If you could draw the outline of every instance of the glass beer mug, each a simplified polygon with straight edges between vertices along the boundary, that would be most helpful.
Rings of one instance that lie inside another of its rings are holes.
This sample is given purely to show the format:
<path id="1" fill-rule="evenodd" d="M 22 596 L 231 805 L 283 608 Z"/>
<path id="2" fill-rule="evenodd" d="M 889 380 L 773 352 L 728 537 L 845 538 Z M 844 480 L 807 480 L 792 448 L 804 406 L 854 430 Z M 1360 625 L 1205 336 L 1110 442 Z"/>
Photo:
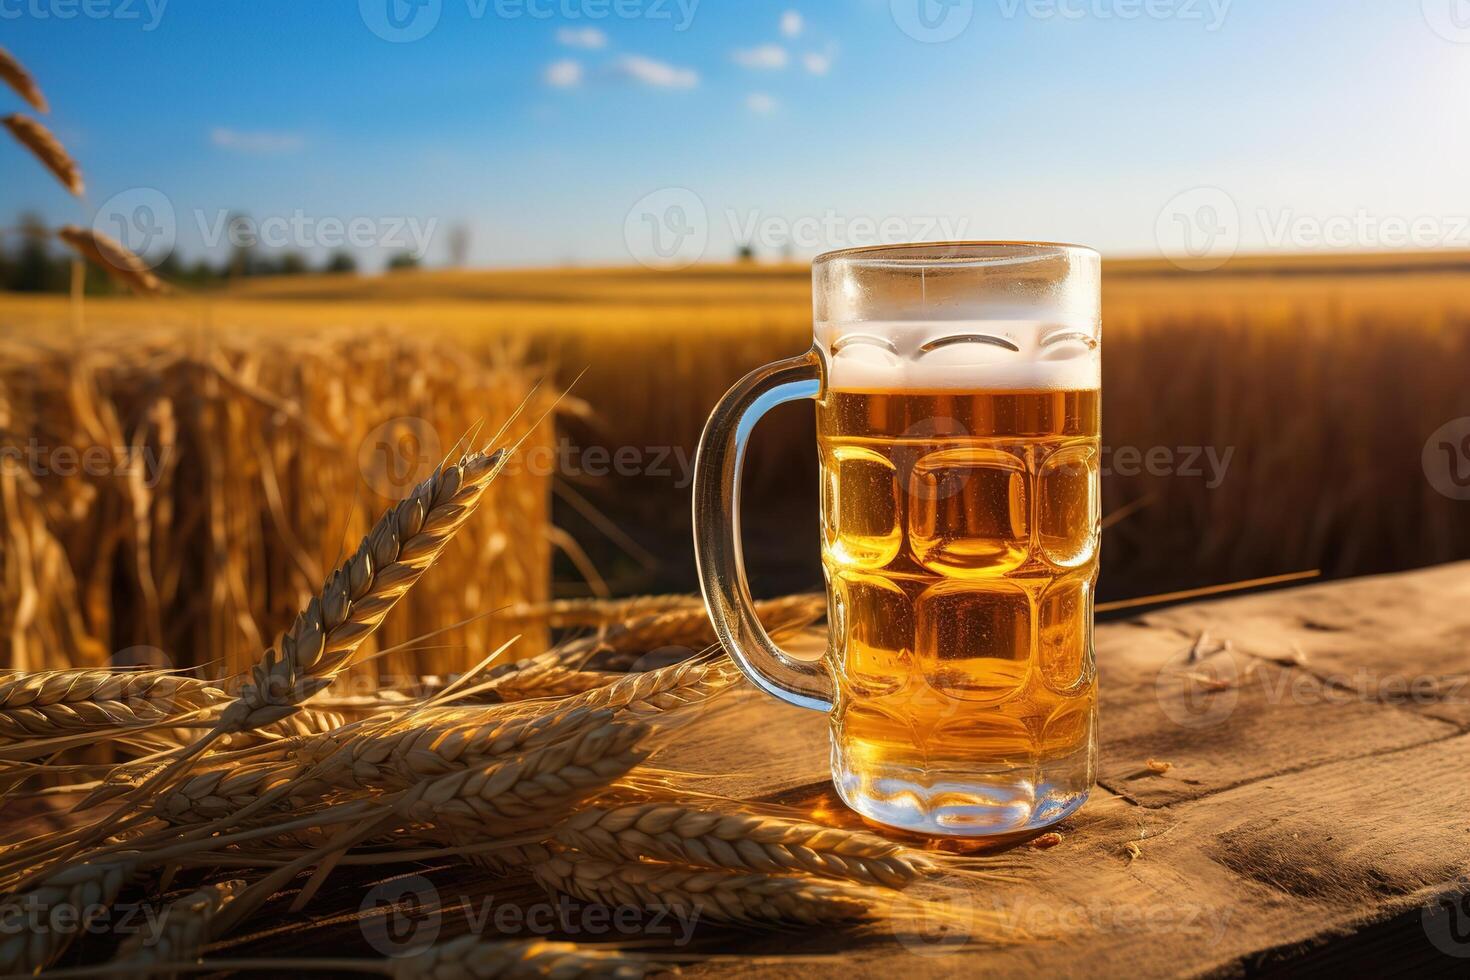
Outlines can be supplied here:
<path id="1" fill-rule="evenodd" d="M 789 703 L 830 712 L 832 781 L 846 805 L 875 821 L 910 831 L 957 836 L 1021 832 L 1058 821 L 1082 805 L 1094 783 L 1097 753 L 1093 613 L 1100 535 L 1100 256 L 1088 247 L 1036 243 L 950 243 L 860 248 L 824 254 L 813 265 L 814 345 L 807 354 L 761 367 L 736 384 L 717 405 L 700 441 L 694 485 L 695 542 L 702 592 L 719 639 L 754 684 Z M 775 646 L 754 613 L 743 566 L 739 526 L 739 484 L 746 443 L 758 419 L 777 403 L 815 399 L 821 486 L 821 552 L 828 593 L 829 642 L 822 660 L 799 659 Z"/>

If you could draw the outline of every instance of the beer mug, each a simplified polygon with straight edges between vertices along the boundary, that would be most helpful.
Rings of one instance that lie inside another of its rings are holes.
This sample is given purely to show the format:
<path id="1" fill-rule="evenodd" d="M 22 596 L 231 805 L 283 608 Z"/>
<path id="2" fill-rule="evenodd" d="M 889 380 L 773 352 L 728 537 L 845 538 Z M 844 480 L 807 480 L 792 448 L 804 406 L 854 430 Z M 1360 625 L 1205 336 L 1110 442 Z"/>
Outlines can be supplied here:
<path id="1" fill-rule="evenodd" d="M 1094 783 L 1097 752 L 1093 612 L 1100 534 L 1100 256 L 1088 247 L 1041 243 L 949 243 L 862 248 L 826 253 L 813 263 L 814 345 L 808 353 L 759 368 L 735 385 L 717 405 L 700 440 L 693 491 L 695 544 L 703 598 L 719 639 L 754 685 L 790 703 L 829 712 L 833 782 L 845 804 L 873 821 L 910 831 L 959 837 L 1021 832 L 1059 821 L 1082 805 Z M 743 567 L 738 504 L 742 461 L 751 431 L 770 407 L 799 399 L 815 400 L 821 487 L 821 553 L 827 588 L 829 640 L 821 660 L 795 657 L 774 644 L 755 614 Z"/>

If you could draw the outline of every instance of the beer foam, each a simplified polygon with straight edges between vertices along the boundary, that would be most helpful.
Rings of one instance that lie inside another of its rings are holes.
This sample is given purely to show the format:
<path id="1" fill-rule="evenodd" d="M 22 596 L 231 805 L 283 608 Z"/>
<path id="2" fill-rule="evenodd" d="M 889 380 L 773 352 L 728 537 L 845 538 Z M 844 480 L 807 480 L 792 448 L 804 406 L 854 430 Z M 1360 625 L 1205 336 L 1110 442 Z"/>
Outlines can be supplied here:
<path id="1" fill-rule="evenodd" d="M 1057 320 L 988 319 L 961 321 L 875 321 L 817 322 L 814 334 L 826 362 L 829 389 L 850 391 L 1041 390 L 1084 390 L 1100 388 L 1101 372 L 1100 334 L 1095 322 L 1082 326 Z"/>

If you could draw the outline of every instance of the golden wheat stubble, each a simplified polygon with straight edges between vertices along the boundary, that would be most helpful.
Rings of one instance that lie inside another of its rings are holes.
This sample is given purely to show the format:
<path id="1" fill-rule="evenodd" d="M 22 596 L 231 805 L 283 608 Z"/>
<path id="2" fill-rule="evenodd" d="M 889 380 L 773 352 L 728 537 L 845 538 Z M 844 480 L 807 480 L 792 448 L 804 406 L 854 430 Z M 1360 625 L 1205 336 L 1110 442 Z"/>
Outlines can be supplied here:
<path id="1" fill-rule="evenodd" d="M 1097 390 L 999 392 L 829 392 L 817 411 L 822 480 L 823 561 L 832 596 L 832 660 L 839 693 L 832 719 L 835 744 L 859 782 L 902 770 L 921 774 L 935 787 L 951 775 L 1016 769 L 1089 752 L 1096 692 L 1091 641 L 1093 592 L 1098 566 L 1100 397 Z"/>

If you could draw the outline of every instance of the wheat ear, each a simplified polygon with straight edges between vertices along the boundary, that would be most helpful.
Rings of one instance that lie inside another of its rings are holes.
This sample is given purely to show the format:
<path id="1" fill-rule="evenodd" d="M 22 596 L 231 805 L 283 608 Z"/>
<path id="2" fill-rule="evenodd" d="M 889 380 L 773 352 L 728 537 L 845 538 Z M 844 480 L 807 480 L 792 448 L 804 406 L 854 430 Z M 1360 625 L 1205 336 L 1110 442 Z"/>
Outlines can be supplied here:
<path id="1" fill-rule="evenodd" d="M 45 738 L 108 728 L 142 725 L 211 707 L 224 699 L 223 693 L 202 681 L 161 670 L 117 671 L 93 669 L 51 671 L 0 677 L 0 741 Z"/>
<path id="2" fill-rule="evenodd" d="M 858 885 L 810 878 L 690 868 L 666 864 L 606 860 L 567 850 L 534 867 L 533 875 L 546 889 L 608 906 L 644 909 L 669 909 L 713 921 L 750 925 L 791 924 L 820 925 L 868 918 L 877 907 L 877 897 Z"/>
<path id="3" fill-rule="evenodd" d="M 172 785 L 149 804 L 148 809 L 152 815 L 170 824 L 186 824 L 205 823 L 229 817 L 264 795 L 290 783 L 303 773 L 302 767 L 293 763 L 267 762 L 240 767 L 222 768 L 192 775 Z"/>
<path id="4" fill-rule="evenodd" d="M 82 925 L 108 909 L 134 870 L 134 862 L 123 860 L 106 863 L 85 863 L 68 866 L 42 880 L 35 888 L 23 895 L 13 895 L 5 899 L 3 911 L 7 920 L 25 922 L 28 910 L 54 919 L 57 910 L 69 910 L 64 913 Z M 52 964 L 83 930 L 43 926 L 39 929 L 5 930 L 9 934 L 0 940 L 0 976 L 35 972 Z"/>
<path id="5" fill-rule="evenodd" d="M 113 976 L 137 980 L 147 977 L 159 977 L 170 980 L 178 975 L 172 972 L 158 973 L 151 969 L 154 964 L 196 962 L 208 938 L 208 927 L 212 919 L 245 889 L 245 881 L 231 880 L 202 887 L 167 905 L 161 912 L 157 933 L 150 935 L 140 932 L 131 935 L 120 946 L 110 966 Z"/>
<path id="6" fill-rule="evenodd" d="M 311 776 L 335 788 L 401 789 L 457 771 L 482 768 L 501 762 L 513 753 L 522 752 L 610 722 L 613 712 L 571 707 L 540 716 L 508 718 L 480 710 L 446 709 L 414 716 L 412 726 L 361 733 L 340 740 L 331 734 L 308 741 L 297 754 L 299 761 L 315 763 Z"/>
<path id="7" fill-rule="evenodd" d="M 565 699 L 559 703 L 566 707 L 613 707 L 634 715 L 654 715 L 703 701 L 727 689 L 740 678 L 739 670 L 725 657 L 712 660 L 688 661 L 645 672 L 629 675 L 613 683 Z M 520 706 L 512 704 L 504 710 L 519 710 Z"/>
<path id="8" fill-rule="evenodd" d="M 38 121 L 26 115 L 14 113 L 0 119 L 15 139 L 28 149 L 74 196 L 80 197 L 84 191 L 84 184 L 79 167 L 52 133 Z"/>
<path id="9" fill-rule="evenodd" d="M 36 111 L 43 114 L 49 112 L 49 105 L 32 75 L 4 48 L 0 46 L 0 79 L 7 84 Z"/>
<path id="10" fill-rule="evenodd" d="M 873 835 L 778 818 L 701 810 L 673 803 L 648 803 L 607 809 L 592 808 L 573 815 L 556 833 L 554 838 L 571 848 L 610 860 L 635 860 L 646 857 L 704 867 L 786 874 L 804 873 L 897 888 L 907 885 L 933 867 L 922 855 Z"/>
<path id="11" fill-rule="evenodd" d="M 489 942 L 472 934 L 432 946 L 422 952 L 393 960 L 382 968 L 386 975 L 404 980 L 430 977 L 436 980 L 527 980 L 545 978 L 556 980 L 585 977 L 612 980 L 631 980 L 643 977 L 657 968 L 648 961 L 616 951 L 603 951 L 567 943 L 540 940 Z"/>
<path id="12" fill-rule="evenodd" d="M 599 665 L 614 668 L 626 668 L 646 653 L 666 647 L 701 649 L 718 641 L 703 605 L 677 607 L 658 612 L 612 627 L 599 636 L 586 638 L 586 642 L 596 644 Z M 799 594 L 755 603 L 758 617 L 774 634 L 806 626 L 826 614 L 826 597 L 821 594 Z"/>
<path id="13" fill-rule="evenodd" d="M 554 650 L 495 668 L 490 673 L 487 681 L 477 686 L 477 692 L 491 691 L 500 696 L 502 701 L 513 701 L 544 697 L 562 697 L 601 687 L 617 679 L 621 676 L 605 672 L 578 670 L 565 664 L 562 656 Z"/>
<path id="14" fill-rule="evenodd" d="M 562 599 L 517 607 L 508 614 L 510 618 L 541 621 L 554 630 L 575 627 L 611 627 L 650 615 L 681 609 L 701 608 L 701 600 L 696 596 L 674 595 L 644 595 L 613 599 Z"/>
<path id="15" fill-rule="evenodd" d="M 168 291 L 168 287 L 152 272 L 146 261 L 106 234 L 74 225 L 65 225 L 57 231 L 57 236 L 83 258 L 99 268 L 111 278 L 139 294 L 160 294 Z"/>
<path id="16" fill-rule="evenodd" d="M 637 744 L 651 728 L 640 722 L 611 721 L 579 730 L 567 738 L 518 755 L 512 759 L 489 766 L 460 770 L 440 777 L 424 780 L 395 802 L 395 811 L 410 820 L 436 825 L 452 832 L 511 832 L 534 817 L 544 825 L 548 817 L 555 817 L 560 809 L 610 784 L 645 759 L 649 753 Z"/>
<path id="17" fill-rule="evenodd" d="M 373 632 L 390 609 L 412 587 L 475 508 L 484 491 L 505 462 L 505 450 L 488 453 L 466 455 L 456 464 L 445 466 L 417 486 L 411 495 L 383 515 L 353 556 L 333 571 L 324 587 L 281 638 L 278 651 L 270 651 L 241 688 L 238 699 L 223 712 L 217 728 L 223 733 L 256 729 L 279 721 L 332 682 L 336 674 L 348 666 L 357 647 Z"/>

